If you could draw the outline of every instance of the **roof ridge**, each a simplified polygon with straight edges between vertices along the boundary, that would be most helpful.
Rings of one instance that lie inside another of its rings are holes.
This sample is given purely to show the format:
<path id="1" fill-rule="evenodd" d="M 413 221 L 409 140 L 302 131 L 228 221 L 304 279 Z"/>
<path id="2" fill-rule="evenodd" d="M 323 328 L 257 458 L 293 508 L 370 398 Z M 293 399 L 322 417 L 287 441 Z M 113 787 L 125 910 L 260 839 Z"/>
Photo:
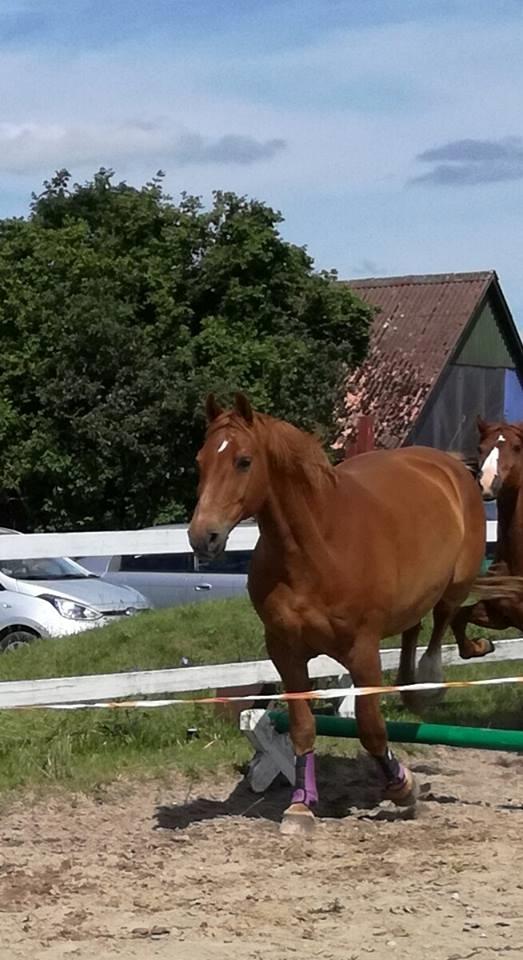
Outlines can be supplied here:
<path id="1" fill-rule="evenodd" d="M 496 270 L 488 270 L 486 271 L 478 271 L 432 274 L 404 275 L 385 277 L 375 277 L 357 278 L 339 281 L 347 285 L 354 286 L 362 285 L 371 286 L 408 286 L 443 283 L 463 283 L 481 280 L 490 280 L 496 277 Z"/>

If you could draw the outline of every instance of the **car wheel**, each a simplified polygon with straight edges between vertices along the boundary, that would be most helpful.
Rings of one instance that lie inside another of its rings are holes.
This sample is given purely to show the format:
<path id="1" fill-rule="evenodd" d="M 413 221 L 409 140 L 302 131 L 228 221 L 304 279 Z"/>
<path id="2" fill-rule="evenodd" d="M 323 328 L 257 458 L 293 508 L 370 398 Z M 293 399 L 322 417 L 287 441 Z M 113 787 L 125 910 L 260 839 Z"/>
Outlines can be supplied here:
<path id="1" fill-rule="evenodd" d="M 17 629 L 6 634 L 0 641 L 0 651 L 5 653 L 13 651 L 22 647 L 26 647 L 37 639 L 37 636 L 29 631 L 22 629 Z"/>

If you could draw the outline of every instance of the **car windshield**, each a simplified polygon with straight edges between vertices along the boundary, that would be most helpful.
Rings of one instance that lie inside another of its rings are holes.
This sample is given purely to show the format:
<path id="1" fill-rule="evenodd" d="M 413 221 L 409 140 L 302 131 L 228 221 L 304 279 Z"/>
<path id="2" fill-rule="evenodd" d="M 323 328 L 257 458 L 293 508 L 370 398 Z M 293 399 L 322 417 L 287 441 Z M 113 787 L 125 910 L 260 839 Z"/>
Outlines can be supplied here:
<path id="1" fill-rule="evenodd" d="M 33 580 L 37 581 L 50 580 L 66 580 L 91 578 L 96 577 L 68 558 L 48 558 L 44 559 L 0 559 L 0 572 L 6 576 L 20 580 Z"/>

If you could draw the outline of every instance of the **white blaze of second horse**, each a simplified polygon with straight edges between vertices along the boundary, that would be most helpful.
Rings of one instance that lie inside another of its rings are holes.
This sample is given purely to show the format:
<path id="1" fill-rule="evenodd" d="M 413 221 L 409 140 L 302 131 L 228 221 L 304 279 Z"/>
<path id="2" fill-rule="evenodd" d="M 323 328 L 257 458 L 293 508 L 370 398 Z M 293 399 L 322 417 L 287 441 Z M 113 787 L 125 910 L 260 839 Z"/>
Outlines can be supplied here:
<path id="1" fill-rule="evenodd" d="M 224 451 L 227 447 L 229 443 L 229 441 L 225 439 L 224 439 L 220 445 L 217 452 L 220 453 Z"/>
<path id="2" fill-rule="evenodd" d="M 499 451 L 499 447 L 495 446 L 486 458 L 482 467 L 480 481 L 483 492 L 486 493 L 491 490 L 497 475 L 498 469 Z"/>

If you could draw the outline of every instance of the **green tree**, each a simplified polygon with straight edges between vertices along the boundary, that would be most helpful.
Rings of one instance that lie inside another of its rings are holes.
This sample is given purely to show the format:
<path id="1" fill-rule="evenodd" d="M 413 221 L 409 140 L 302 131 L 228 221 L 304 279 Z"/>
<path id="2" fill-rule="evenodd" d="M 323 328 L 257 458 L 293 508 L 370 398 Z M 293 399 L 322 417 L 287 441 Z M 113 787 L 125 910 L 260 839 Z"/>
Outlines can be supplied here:
<path id="1" fill-rule="evenodd" d="M 234 389 L 245 389 L 260 408 L 331 437 L 340 386 L 348 369 L 361 361 L 367 348 L 370 311 L 330 274 L 315 272 L 306 250 L 284 241 L 277 230 L 282 217 L 263 203 L 227 193 L 215 193 L 210 210 L 198 198 L 183 195 L 177 205 L 162 190 L 162 173 L 139 189 L 113 181 L 113 172 L 102 169 L 85 185 L 72 184 L 68 171 L 60 171 L 33 200 L 29 218 L 0 220 L 0 490 L 0 522 L 30 529 L 125 527 L 186 518 L 195 494 L 194 458 L 203 433 L 202 400 L 210 388 L 226 399 Z"/>

